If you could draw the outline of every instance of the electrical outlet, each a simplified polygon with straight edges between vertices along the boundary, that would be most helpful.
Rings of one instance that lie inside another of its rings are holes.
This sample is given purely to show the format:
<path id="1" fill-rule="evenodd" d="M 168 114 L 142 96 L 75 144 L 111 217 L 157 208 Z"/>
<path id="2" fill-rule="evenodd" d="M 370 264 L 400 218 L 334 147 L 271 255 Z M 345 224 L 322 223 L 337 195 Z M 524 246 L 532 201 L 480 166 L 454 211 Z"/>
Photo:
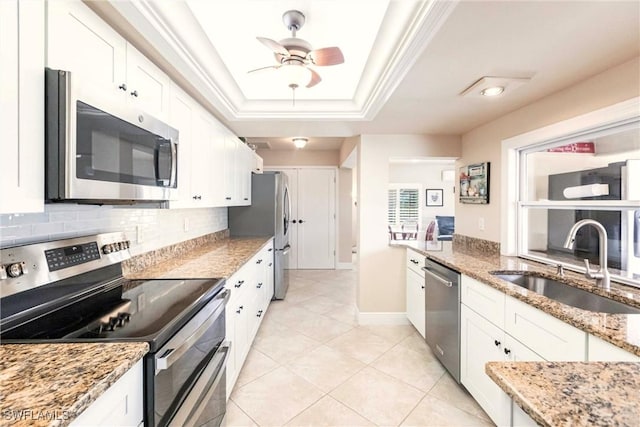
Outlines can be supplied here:
<path id="1" fill-rule="evenodd" d="M 187 218 L 185 217 L 183 221 L 183 226 L 184 232 L 188 232 L 189 230 L 189 218 Z"/>
<path id="2" fill-rule="evenodd" d="M 137 244 L 141 244 L 143 241 L 143 235 L 142 228 L 140 225 L 136 225 L 136 242 Z"/>
<path id="3" fill-rule="evenodd" d="M 484 230 L 485 228 L 485 219 L 483 217 L 479 217 L 478 220 L 478 224 L 479 230 Z"/>

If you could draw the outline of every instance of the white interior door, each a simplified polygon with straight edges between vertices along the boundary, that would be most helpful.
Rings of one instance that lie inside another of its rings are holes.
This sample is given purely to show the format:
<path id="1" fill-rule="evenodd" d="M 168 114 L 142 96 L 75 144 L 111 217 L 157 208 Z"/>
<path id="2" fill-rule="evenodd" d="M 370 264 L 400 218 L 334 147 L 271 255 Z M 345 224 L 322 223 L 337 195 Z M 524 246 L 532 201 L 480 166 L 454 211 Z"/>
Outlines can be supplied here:
<path id="1" fill-rule="evenodd" d="M 297 269 L 335 269 L 335 169 L 298 169 L 297 208 L 297 232 Z"/>

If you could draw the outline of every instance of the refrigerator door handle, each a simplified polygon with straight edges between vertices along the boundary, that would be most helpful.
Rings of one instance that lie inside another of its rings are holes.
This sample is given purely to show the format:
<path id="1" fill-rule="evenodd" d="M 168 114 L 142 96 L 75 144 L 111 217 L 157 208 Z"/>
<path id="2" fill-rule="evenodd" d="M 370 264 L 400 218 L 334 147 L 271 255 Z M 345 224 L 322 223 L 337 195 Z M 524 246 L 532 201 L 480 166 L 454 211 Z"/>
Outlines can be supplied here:
<path id="1" fill-rule="evenodd" d="M 280 249 L 278 249 L 278 251 L 282 251 L 282 255 L 287 255 L 291 247 L 288 243 L 284 248 Z"/>

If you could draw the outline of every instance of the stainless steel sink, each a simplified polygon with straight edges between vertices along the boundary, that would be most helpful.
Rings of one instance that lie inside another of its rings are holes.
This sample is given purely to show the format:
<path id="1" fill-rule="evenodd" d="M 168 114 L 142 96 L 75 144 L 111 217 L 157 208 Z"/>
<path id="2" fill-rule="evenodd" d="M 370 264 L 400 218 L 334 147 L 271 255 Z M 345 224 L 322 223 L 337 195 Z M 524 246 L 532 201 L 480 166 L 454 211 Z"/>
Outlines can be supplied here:
<path id="1" fill-rule="evenodd" d="M 549 278 L 544 277 L 534 272 L 519 272 L 493 271 L 491 274 L 506 281 L 527 289 L 559 302 L 578 308 L 591 311 L 615 314 L 640 314 L 640 308 L 633 307 L 563 283 Z"/>

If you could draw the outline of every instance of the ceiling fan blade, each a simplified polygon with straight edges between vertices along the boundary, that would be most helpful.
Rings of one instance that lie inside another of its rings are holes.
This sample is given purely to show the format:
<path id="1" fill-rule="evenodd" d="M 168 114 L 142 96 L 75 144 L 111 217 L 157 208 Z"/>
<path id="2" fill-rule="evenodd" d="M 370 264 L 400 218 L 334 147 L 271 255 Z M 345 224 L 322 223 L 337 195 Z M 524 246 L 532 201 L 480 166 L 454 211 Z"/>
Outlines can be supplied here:
<path id="1" fill-rule="evenodd" d="M 339 47 L 329 47 L 315 50 L 308 53 L 307 57 L 311 60 L 313 64 L 320 66 L 327 66 L 340 64 L 344 62 L 344 56 Z"/>
<path id="2" fill-rule="evenodd" d="M 263 67 L 247 71 L 250 73 L 263 70 L 270 69 L 278 69 L 281 67 L 280 63 L 279 65 L 275 65 Z"/>
<path id="3" fill-rule="evenodd" d="M 258 41 L 259 41 L 269 48 L 275 53 L 277 53 L 284 56 L 290 56 L 290 54 L 288 50 L 283 46 L 277 42 L 271 39 L 262 37 L 256 37 Z"/>
<path id="4" fill-rule="evenodd" d="M 320 82 L 322 80 L 319 74 L 311 68 L 307 67 L 307 68 L 311 73 L 312 77 L 310 81 L 307 85 L 308 86 L 305 87 L 310 88 L 314 86 Z"/>

